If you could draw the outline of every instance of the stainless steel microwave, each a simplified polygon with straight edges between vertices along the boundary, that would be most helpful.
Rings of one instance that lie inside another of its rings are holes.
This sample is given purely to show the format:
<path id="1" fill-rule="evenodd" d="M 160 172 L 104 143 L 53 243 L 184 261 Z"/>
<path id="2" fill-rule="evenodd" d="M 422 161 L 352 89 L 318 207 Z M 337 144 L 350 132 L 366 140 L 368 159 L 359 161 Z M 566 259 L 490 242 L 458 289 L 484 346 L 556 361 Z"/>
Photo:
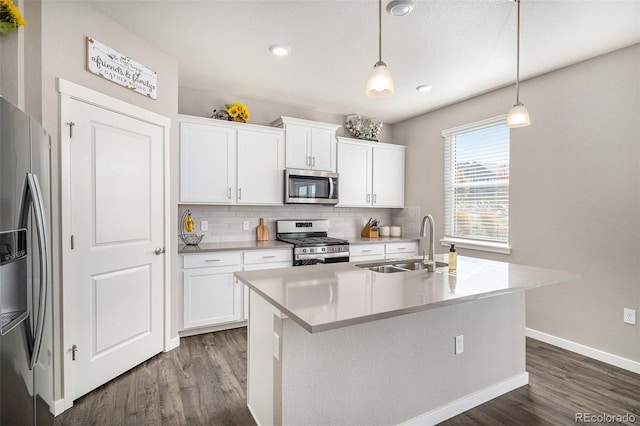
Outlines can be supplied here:
<path id="1" fill-rule="evenodd" d="M 295 169 L 285 169 L 285 203 L 296 204 L 323 204 L 334 205 L 338 203 L 338 173 L 332 172 Z"/>

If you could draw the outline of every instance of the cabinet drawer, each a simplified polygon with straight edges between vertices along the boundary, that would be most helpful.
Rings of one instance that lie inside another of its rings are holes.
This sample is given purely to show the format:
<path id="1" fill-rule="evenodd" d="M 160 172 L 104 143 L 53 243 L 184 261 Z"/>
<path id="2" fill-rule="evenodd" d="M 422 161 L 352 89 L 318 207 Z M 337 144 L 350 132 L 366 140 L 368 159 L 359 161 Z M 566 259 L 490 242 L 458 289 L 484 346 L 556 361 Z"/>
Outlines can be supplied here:
<path id="1" fill-rule="evenodd" d="M 289 248 L 285 249 L 257 250 L 253 250 L 244 252 L 244 265 L 253 264 L 265 263 L 280 262 L 287 262 L 292 263 L 292 249 Z"/>
<path id="2" fill-rule="evenodd" d="M 406 242 L 402 243 L 386 243 L 386 255 L 393 254 L 413 254 L 418 252 L 418 242 Z"/>
<path id="3" fill-rule="evenodd" d="M 242 266 L 242 252 L 207 252 L 209 253 L 193 254 L 188 254 L 184 255 L 183 268 L 185 269 L 192 268 L 209 267 L 232 266 Z"/>
<path id="4" fill-rule="evenodd" d="M 356 245 L 350 245 L 349 251 L 350 253 L 350 257 L 359 256 L 364 256 L 362 255 L 370 256 L 375 255 L 384 256 L 384 244 L 360 244 Z"/>

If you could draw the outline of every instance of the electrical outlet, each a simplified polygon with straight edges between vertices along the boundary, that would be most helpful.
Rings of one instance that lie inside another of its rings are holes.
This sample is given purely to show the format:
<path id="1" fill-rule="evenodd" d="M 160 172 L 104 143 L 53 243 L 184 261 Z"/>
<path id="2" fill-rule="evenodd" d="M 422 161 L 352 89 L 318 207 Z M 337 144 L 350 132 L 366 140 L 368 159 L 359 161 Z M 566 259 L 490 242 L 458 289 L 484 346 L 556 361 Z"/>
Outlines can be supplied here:
<path id="1" fill-rule="evenodd" d="M 464 352 L 464 342 L 463 335 L 457 335 L 459 336 L 455 336 L 455 345 L 454 354 L 460 354 Z"/>
<path id="2" fill-rule="evenodd" d="M 200 230 L 203 231 L 208 231 L 208 221 L 204 221 L 204 220 L 200 222 Z"/>
<path id="3" fill-rule="evenodd" d="M 636 323 L 636 311 L 632 309 L 624 308 L 623 315 L 623 321 L 628 324 L 635 325 Z"/>
<path id="4" fill-rule="evenodd" d="M 245 220 L 244 222 L 243 220 L 243 230 L 249 230 L 249 221 Z"/>

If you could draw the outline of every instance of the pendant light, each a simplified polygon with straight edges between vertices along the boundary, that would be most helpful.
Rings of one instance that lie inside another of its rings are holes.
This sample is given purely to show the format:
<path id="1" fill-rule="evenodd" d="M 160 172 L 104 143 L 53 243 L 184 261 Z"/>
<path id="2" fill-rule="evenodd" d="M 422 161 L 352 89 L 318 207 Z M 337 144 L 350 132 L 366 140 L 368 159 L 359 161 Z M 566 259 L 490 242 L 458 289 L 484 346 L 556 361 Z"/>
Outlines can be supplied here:
<path id="1" fill-rule="evenodd" d="M 520 52 L 520 0 L 515 0 L 517 7 L 517 62 L 516 85 L 516 103 L 509 109 L 506 120 L 506 126 L 510 128 L 515 128 L 530 126 L 530 118 L 528 110 L 519 100 L 519 74 Z"/>
<path id="2" fill-rule="evenodd" d="M 381 53 L 381 45 L 382 41 L 381 26 L 382 7 L 381 6 L 382 0 L 379 0 L 379 59 L 370 73 L 366 85 L 366 95 L 370 97 L 379 98 L 392 96 L 394 92 L 393 78 L 390 71 L 382 60 Z"/>

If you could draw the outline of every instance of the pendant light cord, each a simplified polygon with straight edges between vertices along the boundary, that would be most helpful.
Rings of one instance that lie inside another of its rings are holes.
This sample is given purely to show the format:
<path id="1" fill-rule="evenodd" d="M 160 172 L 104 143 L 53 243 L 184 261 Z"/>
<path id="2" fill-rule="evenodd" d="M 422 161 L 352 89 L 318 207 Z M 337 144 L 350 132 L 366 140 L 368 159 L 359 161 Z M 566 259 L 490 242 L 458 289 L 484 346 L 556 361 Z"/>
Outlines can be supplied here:
<path id="1" fill-rule="evenodd" d="M 379 0 L 379 62 L 382 62 L 381 55 L 381 48 L 382 38 L 381 19 L 381 4 L 382 0 Z"/>
<path id="2" fill-rule="evenodd" d="M 516 104 L 519 104 L 519 79 L 520 57 L 520 0 L 515 0 L 517 5 L 517 66 L 516 89 Z"/>

